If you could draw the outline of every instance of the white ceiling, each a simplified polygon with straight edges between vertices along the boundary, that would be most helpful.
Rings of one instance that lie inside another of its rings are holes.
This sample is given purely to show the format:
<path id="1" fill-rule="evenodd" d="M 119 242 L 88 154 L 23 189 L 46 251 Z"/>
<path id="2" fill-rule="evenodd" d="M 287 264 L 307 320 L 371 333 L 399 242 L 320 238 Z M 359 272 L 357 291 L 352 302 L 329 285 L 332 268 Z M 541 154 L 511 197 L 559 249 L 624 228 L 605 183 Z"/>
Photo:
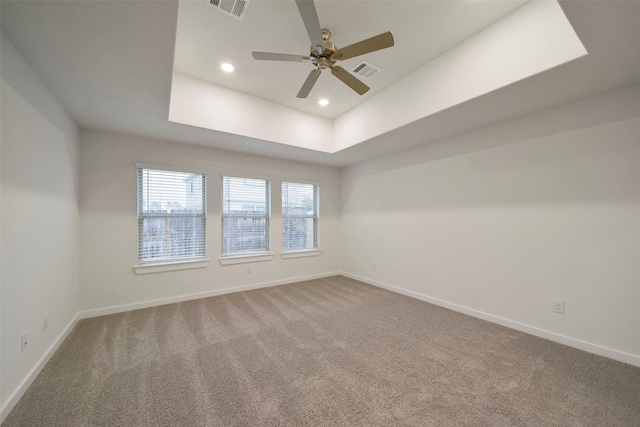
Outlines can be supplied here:
<path id="1" fill-rule="evenodd" d="M 15 45 L 80 127 L 121 132 L 248 153 L 337 166 L 342 166 L 390 153 L 414 145 L 432 142 L 447 136 L 480 127 L 640 81 L 640 1 L 570 1 L 561 3 L 564 12 L 589 54 L 576 60 L 422 119 L 335 154 L 325 153 L 227 133 L 191 127 L 169 122 L 168 118 L 179 8 L 177 1 L 4 1 L 0 3 L 2 30 Z M 363 26 L 347 25 L 321 9 L 326 6 L 323 1 L 318 7 L 321 22 L 331 19 L 337 20 L 326 24 L 334 31 L 333 42 L 345 44 L 394 28 L 404 19 L 399 6 L 389 21 L 360 16 L 351 19 L 345 11 L 344 20 L 350 22 L 365 22 Z M 298 53 L 298 38 L 304 54 L 308 48 L 303 25 L 297 19 L 295 5 L 285 2 L 274 2 L 278 7 L 295 6 L 282 19 L 283 24 L 272 37 L 263 36 L 252 50 Z M 384 75 L 397 69 L 367 55 L 367 60 L 384 67 Z M 242 25 L 256 18 L 255 8 L 259 0 L 254 0 Z M 474 0 L 477 7 L 493 5 L 494 1 Z M 388 3 L 418 7 L 411 1 L 394 1 Z M 350 7 L 362 3 L 370 5 L 387 2 L 352 2 L 345 3 Z M 294 81 L 293 97 L 303 81 Z M 304 64 L 280 64 L 304 68 Z M 240 61 L 238 75 L 242 74 L 244 67 Z M 425 46 L 431 46 L 431 40 L 424 40 Z M 433 22 L 446 21 L 444 16 Z M 302 71 L 302 80 L 309 71 Z M 299 35 L 292 39 L 289 32 Z M 387 51 L 401 51 L 395 47 Z"/>
<path id="2" fill-rule="evenodd" d="M 255 51 L 309 55 L 310 41 L 294 1 L 252 1 L 242 21 L 221 12 L 203 0 L 182 0 L 180 4 L 174 66 L 176 72 L 272 101 L 305 112 L 329 118 L 335 118 L 386 88 L 448 50 L 522 6 L 528 0 L 508 1 L 315 1 L 320 24 L 332 32 L 331 40 L 340 48 L 387 31 L 394 33 L 395 46 L 338 63 L 350 71 L 364 60 L 380 68 L 381 72 L 364 82 L 372 89 L 361 97 L 330 74 L 329 70 L 324 71 L 308 98 L 299 100 L 296 95 L 313 66 L 307 63 L 255 61 L 250 52 Z M 219 67 L 222 62 L 231 62 L 237 69 L 231 74 L 225 74 Z M 330 99 L 329 107 L 320 107 L 317 101 L 323 97 Z"/>

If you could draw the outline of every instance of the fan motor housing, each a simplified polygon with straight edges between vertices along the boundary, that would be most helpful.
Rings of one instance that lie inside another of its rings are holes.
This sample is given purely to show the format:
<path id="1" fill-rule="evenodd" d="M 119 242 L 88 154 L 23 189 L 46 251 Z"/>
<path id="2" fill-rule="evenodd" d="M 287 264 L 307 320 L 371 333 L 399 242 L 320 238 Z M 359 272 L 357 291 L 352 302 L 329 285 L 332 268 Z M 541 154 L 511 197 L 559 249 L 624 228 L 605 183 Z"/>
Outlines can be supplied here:
<path id="1" fill-rule="evenodd" d="M 331 42 L 327 40 L 324 41 L 324 46 L 323 51 L 321 56 L 329 56 L 335 53 L 336 49 L 335 45 Z M 318 56 L 315 46 L 311 46 L 310 48 L 311 56 Z"/>
<path id="2" fill-rule="evenodd" d="M 310 56 L 316 58 L 315 64 L 321 69 L 329 68 L 338 61 L 332 57 L 336 50 L 335 46 L 332 42 L 326 41 L 324 43 L 324 48 L 322 54 L 318 55 L 316 51 L 311 46 L 311 51 Z"/>
<path id="3" fill-rule="evenodd" d="M 336 61 L 330 58 L 325 56 L 320 56 L 322 57 L 317 58 L 317 64 L 318 68 L 322 69 L 326 69 L 331 67 Z"/>

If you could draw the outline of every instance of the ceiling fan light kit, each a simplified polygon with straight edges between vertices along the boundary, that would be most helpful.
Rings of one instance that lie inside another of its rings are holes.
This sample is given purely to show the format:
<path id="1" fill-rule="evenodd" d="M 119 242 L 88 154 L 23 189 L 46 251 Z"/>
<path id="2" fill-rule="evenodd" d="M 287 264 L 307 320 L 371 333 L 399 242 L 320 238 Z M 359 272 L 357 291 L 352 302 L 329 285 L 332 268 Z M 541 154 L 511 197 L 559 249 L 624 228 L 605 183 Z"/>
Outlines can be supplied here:
<path id="1" fill-rule="evenodd" d="M 257 60 L 269 60 L 293 62 L 311 62 L 316 68 L 311 71 L 297 95 L 298 98 L 306 98 L 312 89 L 321 74 L 321 70 L 330 69 L 332 74 L 360 95 L 365 94 L 370 88 L 345 69 L 335 64 L 340 60 L 344 60 L 394 46 L 394 39 L 391 32 L 384 33 L 339 49 L 330 41 L 331 33 L 328 29 L 321 29 L 313 0 L 295 0 L 311 42 L 310 54 L 308 56 L 262 52 L 253 52 L 252 57 Z"/>

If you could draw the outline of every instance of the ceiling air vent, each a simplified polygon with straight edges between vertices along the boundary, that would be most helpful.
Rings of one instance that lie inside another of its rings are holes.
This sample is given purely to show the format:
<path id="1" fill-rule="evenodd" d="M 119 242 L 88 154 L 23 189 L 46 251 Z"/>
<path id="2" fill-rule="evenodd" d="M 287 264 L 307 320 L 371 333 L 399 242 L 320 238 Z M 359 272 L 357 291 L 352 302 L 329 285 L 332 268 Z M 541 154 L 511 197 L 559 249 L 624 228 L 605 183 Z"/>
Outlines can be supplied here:
<path id="1" fill-rule="evenodd" d="M 352 73 L 357 75 L 365 79 L 368 79 L 374 76 L 378 71 L 379 73 L 380 69 L 367 62 L 363 61 L 353 69 Z"/>
<path id="2" fill-rule="evenodd" d="M 222 12 L 239 20 L 243 20 L 249 5 L 250 0 L 205 0 L 207 4 L 214 8 L 219 10 Z"/>

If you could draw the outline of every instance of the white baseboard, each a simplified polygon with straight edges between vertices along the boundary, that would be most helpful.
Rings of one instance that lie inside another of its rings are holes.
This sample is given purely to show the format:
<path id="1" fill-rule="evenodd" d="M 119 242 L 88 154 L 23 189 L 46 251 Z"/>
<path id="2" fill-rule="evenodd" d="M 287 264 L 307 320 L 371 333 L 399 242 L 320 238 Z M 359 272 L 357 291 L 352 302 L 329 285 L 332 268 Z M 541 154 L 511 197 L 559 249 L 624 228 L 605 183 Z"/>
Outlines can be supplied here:
<path id="1" fill-rule="evenodd" d="M 297 277 L 248 285 L 213 290 L 199 293 L 183 295 L 174 297 L 145 301 L 137 303 L 121 305 L 83 311 L 79 312 L 79 319 L 89 318 L 118 313 L 157 306 L 220 295 L 262 288 L 287 284 L 339 275 L 342 274 L 339 272 L 331 272 L 305 276 Z"/>
<path id="2" fill-rule="evenodd" d="M 443 300 L 407 290 L 371 279 L 348 273 L 342 272 L 343 276 L 379 287 L 397 293 L 411 297 L 458 312 L 462 313 L 523 332 L 575 348 L 632 365 L 640 367 L 640 356 L 627 353 L 553 332 L 500 317 Z"/>
<path id="3" fill-rule="evenodd" d="M 24 394 L 62 343 L 67 337 L 76 325 L 79 319 L 77 313 L 76 315 L 58 336 L 40 359 L 36 365 L 29 373 L 19 386 L 14 391 L 9 397 L 0 410 L 0 423 L 2 423 Z"/>

